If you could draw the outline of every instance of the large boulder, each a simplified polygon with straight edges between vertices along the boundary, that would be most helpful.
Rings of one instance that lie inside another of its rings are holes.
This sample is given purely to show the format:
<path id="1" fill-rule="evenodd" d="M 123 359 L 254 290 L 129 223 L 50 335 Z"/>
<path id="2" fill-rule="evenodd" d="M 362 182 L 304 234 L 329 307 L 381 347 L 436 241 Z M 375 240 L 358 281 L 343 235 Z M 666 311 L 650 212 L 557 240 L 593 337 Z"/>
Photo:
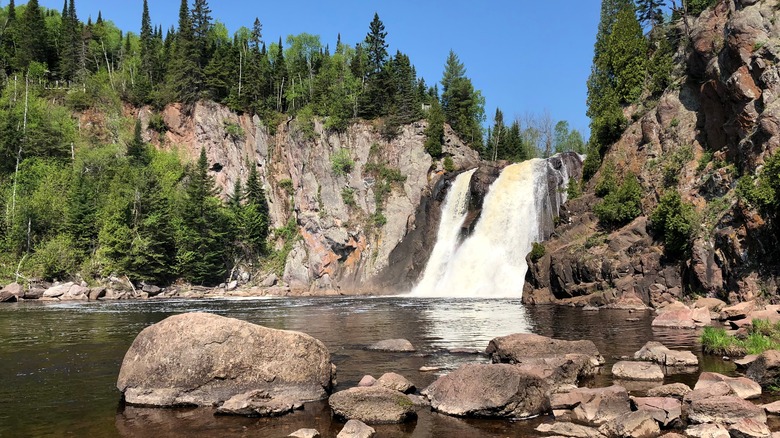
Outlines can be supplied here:
<path id="1" fill-rule="evenodd" d="M 754 381 L 744 377 L 728 377 L 724 375 L 712 372 L 702 372 L 693 390 L 700 390 L 710 386 L 718 382 L 723 382 L 727 384 L 735 395 L 743 399 L 751 399 L 759 397 L 762 391 L 760 385 Z"/>
<path id="2" fill-rule="evenodd" d="M 628 393 L 624 387 L 614 385 L 606 388 L 578 388 L 565 393 L 551 394 L 550 399 L 550 405 L 557 420 L 567 420 L 579 422 L 591 425 L 602 425 L 622 415 L 631 411 Z"/>
<path id="3" fill-rule="evenodd" d="M 776 350 L 767 350 L 758 356 L 749 366 L 746 372 L 746 376 L 750 379 L 759 383 L 762 387 L 766 387 L 770 385 L 776 385 L 780 380 L 780 351 Z"/>
<path id="4" fill-rule="evenodd" d="M 588 340 L 568 341 L 555 339 L 539 335 L 527 333 L 519 333 L 492 339 L 487 347 L 486 352 L 495 363 L 516 363 L 527 357 L 549 357 L 575 353 L 593 356 L 602 365 L 604 361 L 593 342 Z"/>
<path id="5" fill-rule="evenodd" d="M 547 394 L 550 386 L 543 377 L 514 366 L 506 364 L 467 364 L 448 374 L 441 377 L 423 390 L 423 394 L 429 397 L 433 409 L 446 414 L 458 416 L 527 418 L 541 414 L 548 410 L 549 404 Z"/>
<path id="6" fill-rule="evenodd" d="M 543 377 L 552 386 L 557 387 L 565 385 L 576 385 L 582 380 L 593 376 L 597 374 L 599 370 L 598 361 L 592 356 L 574 353 L 549 357 L 533 357 L 522 359 L 516 364 L 519 368 Z"/>
<path id="7" fill-rule="evenodd" d="M 663 380 L 664 376 L 664 373 L 660 366 L 654 363 L 649 362 L 627 361 L 619 361 L 612 366 L 612 374 L 615 378 L 629 380 Z"/>
<path id="8" fill-rule="evenodd" d="M 679 421 L 682 414 L 682 404 L 679 399 L 668 397 L 633 397 L 630 399 L 637 411 L 647 411 L 660 425 L 665 427 L 670 425 Z"/>
<path id="9" fill-rule="evenodd" d="M 686 306 L 681 306 L 661 312 L 652 322 L 651 326 L 656 327 L 679 328 L 687 328 L 691 329 L 696 327 L 697 323 L 694 319 L 694 311 Z"/>
<path id="10" fill-rule="evenodd" d="M 638 351 L 634 355 L 635 360 L 651 361 L 667 367 L 681 368 L 694 367 L 698 366 L 698 359 L 691 351 L 681 351 L 671 350 L 659 342 L 655 341 L 649 341 Z"/>
<path id="11" fill-rule="evenodd" d="M 297 332 L 271 329 L 239 320 L 206 313 L 188 313 L 170 317 L 141 331 L 125 355 L 116 384 L 128 404 L 155 406 L 195 405 L 202 406 L 217 405 L 237 395 L 255 390 L 262 390 L 263 398 L 291 400 L 295 403 L 324 399 L 331 390 L 335 372 L 327 348 L 319 341 L 308 335 Z"/>
<path id="12" fill-rule="evenodd" d="M 18 297 L 12 293 L 4 290 L 0 290 L 0 302 L 16 302 L 18 301 Z"/>
<path id="13" fill-rule="evenodd" d="M 356 419 L 368 424 L 402 423 L 416 418 L 415 406 L 408 397 L 401 392 L 379 386 L 370 387 L 355 387 L 335 393 L 329 398 L 329 404 L 334 416 L 345 419 Z"/>
<path id="14" fill-rule="evenodd" d="M 755 301 L 746 301 L 727 307 L 723 308 L 720 313 L 720 319 L 725 320 L 737 320 L 745 318 L 755 309 Z"/>
<path id="15" fill-rule="evenodd" d="M 10 294 L 14 296 L 18 299 L 23 298 L 25 294 L 23 286 L 18 283 L 14 282 L 7 285 L 0 290 L 0 295 L 6 294 Z"/>
<path id="16" fill-rule="evenodd" d="M 734 396 L 717 396 L 693 401 L 686 408 L 687 419 L 692 423 L 715 423 L 732 425 L 736 423 L 742 419 L 749 418 L 765 424 L 767 420 L 764 409 L 750 402 Z"/>

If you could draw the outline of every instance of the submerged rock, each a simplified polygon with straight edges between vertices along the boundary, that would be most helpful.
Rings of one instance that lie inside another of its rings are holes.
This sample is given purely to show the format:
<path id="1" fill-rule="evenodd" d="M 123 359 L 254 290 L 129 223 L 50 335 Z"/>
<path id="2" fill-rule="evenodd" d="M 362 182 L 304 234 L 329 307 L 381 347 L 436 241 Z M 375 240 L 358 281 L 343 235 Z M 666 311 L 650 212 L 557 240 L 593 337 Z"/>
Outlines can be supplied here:
<path id="1" fill-rule="evenodd" d="M 413 352 L 417 350 L 414 347 L 411 342 L 405 339 L 390 339 L 377 342 L 373 344 L 368 347 L 369 350 L 385 351 L 390 352 Z"/>
<path id="2" fill-rule="evenodd" d="M 335 377 L 328 350 L 321 342 L 304 333 L 271 329 L 235 319 L 204 313 L 188 313 L 170 317 L 141 331 L 125 355 L 116 386 L 123 393 L 126 403 L 153 406 L 168 406 L 189 405 L 208 406 L 217 405 L 237 395 L 257 390 L 262 391 L 263 397 L 289 399 L 294 403 L 324 399 L 330 391 Z"/>
<path id="3" fill-rule="evenodd" d="M 612 373 L 615 378 L 629 380 L 663 380 L 664 374 L 660 366 L 654 363 L 646 362 L 622 361 L 613 364 Z"/>
<path id="4" fill-rule="evenodd" d="M 546 412 L 549 407 L 547 395 L 549 384 L 541 377 L 513 365 L 501 364 L 467 364 L 440 378 L 423 390 L 423 394 L 429 397 L 433 409 L 446 414 L 458 416 L 527 418 Z"/>
<path id="5" fill-rule="evenodd" d="M 399 423 L 405 422 L 417 418 L 412 401 L 401 392 L 378 386 L 370 387 L 356 387 L 334 393 L 329 399 L 329 404 L 334 416 L 346 419 L 356 419 L 368 424 Z"/>
<path id="6" fill-rule="evenodd" d="M 276 416 L 285 414 L 295 409 L 302 407 L 301 403 L 288 396 L 274 397 L 270 396 L 268 392 L 264 390 L 255 390 L 244 393 L 235 395 L 218 407 L 215 413 L 225 415 L 258 416 Z"/>
<path id="7" fill-rule="evenodd" d="M 375 430 L 369 426 L 362 422 L 358 420 L 350 419 L 344 426 L 337 436 L 337 438 L 372 438 L 375 434 Z"/>

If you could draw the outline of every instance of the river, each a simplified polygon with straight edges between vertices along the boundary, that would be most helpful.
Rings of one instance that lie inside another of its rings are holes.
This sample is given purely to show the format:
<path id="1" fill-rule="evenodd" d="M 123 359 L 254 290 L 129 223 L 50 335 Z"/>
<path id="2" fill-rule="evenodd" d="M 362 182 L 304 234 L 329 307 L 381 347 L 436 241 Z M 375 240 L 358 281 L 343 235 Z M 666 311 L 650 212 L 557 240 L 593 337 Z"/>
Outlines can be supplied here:
<path id="1" fill-rule="evenodd" d="M 338 368 L 338 391 L 355 385 L 365 373 L 377 377 L 391 370 L 407 377 L 421 389 L 441 375 L 463 363 L 487 360 L 477 354 L 451 353 L 450 349 L 484 350 L 491 338 L 518 332 L 530 332 L 562 339 L 591 339 L 608 361 L 602 374 L 589 384 L 601 386 L 609 385 L 609 367 L 621 356 L 631 355 L 649 340 L 659 340 L 671 348 L 689 349 L 699 354 L 703 369 L 731 373 L 730 363 L 700 356 L 696 330 L 651 330 L 652 313 L 614 310 L 588 311 L 573 308 L 548 306 L 524 307 L 518 299 L 384 298 L 282 298 L 239 300 L 202 300 L 51 303 L 29 301 L 0 306 L 0 437 L 80 436 L 89 437 L 282 437 L 302 427 L 316 427 L 324 437 L 335 437 L 342 425 L 332 420 L 326 403 L 313 403 L 291 415 L 271 419 L 215 417 L 210 409 L 146 409 L 122 406 L 115 384 L 124 353 L 140 330 L 168 316 L 185 312 L 204 311 L 241 319 L 273 328 L 303 331 L 321 340 L 329 349 Z M 405 437 L 480 436 L 485 437 L 534 436 L 532 428 L 545 418 L 522 422 L 458 419 L 421 410 L 415 424 L 375 426 L 381 437 Z M 418 353 L 389 353 L 368 351 L 364 348 L 373 342 L 392 338 L 407 338 L 417 347 Z M 422 366 L 442 368 L 437 372 L 419 372 Z M 693 375 L 674 378 L 692 384 Z"/>

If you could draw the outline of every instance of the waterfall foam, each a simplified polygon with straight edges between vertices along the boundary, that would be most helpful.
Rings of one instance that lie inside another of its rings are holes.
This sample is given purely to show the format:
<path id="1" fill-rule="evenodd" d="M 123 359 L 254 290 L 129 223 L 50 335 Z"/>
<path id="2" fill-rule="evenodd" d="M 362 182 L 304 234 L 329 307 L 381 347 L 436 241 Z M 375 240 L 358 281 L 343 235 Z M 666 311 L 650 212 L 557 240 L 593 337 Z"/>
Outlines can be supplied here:
<path id="1" fill-rule="evenodd" d="M 547 160 L 533 159 L 506 167 L 491 186 L 483 203 L 481 215 L 472 234 L 461 242 L 461 230 L 467 211 L 469 181 L 474 171 L 469 171 L 458 176 L 445 200 L 436 244 L 425 270 L 422 279 L 412 292 L 413 296 L 451 297 L 521 297 L 527 267 L 525 256 L 530 252 L 533 243 L 543 240 L 546 236 L 545 224 L 552 222 L 565 198 L 565 186 L 568 182 L 568 171 L 565 165 L 556 171 Z"/>

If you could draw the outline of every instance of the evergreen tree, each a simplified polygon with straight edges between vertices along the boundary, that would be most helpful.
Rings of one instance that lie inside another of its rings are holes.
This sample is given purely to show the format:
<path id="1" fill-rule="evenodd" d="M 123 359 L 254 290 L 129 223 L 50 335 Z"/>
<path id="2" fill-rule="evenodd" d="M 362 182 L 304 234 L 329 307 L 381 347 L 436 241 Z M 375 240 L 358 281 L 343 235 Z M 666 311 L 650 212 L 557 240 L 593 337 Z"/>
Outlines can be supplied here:
<path id="1" fill-rule="evenodd" d="M 18 26 L 16 16 L 14 0 L 10 0 L 8 8 L 7 22 L 0 38 L 0 62 L 2 62 L 2 68 L 5 70 L 6 74 L 10 74 L 16 55 L 17 37 L 17 32 Z"/>
<path id="2" fill-rule="evenodd" d="M 134 131 L 134 137 L 127 147 L 127 155 L 133 164 L 144 165 L 148 164 L 148 155 L 146 145 L 142 138 L 141 120 L 136 120 Z"/>
<path id="3" fill-rule="evenodd" d="M 186 0 L 182 0 L 179 12 L 178 32 L 176 33 L 175 44 L 169 70 L 171 74 L 168 85 L 171 89 L 173 95 L 177 100 L 186 104 L 193 104 L 199 97 L 199 92 L 203 82 L 202 71 L 198 64 L 199 57 L 196 49 L 191 18 Z"/>
<path id="4" fill-rule="evenodd" d="M 166 283 L 172 279 L 175 273 L 176 257 L 175 234 L 172 224 L 172 214 L 169 200 L 165 195 L 156 173 L 147 167 L 142 173 L 139 186 L 133 207 L 133 228 L 135 236 L 132 241 L 127 253 L 128 262 L 127 267 L 128 275 L 134 280 L 158 283 Z"/>
<path id="5" fill-rule="evenodd" d="M 475 90 L 470 79 L 465 76 L 465 68 L 453 51 L 450 51 L 445 67 L 442 80 L 443 91 L 442 96 L 442 106 L 446 120 L 460 137 L 477 150 L 481 149 L 482 143 L 482 129 L 481 124 L 485 117 L 484 110 L 484 98 L 479 91 Z"/>
<path id="6" fill-rule="evenodd" d="M 362 115 L 368 118 L 373 118 L 385 114 L 387 110 L 388 96 L 387 92 L 392 86 L 390 82 L 390 72 L 384 68 L 388 58 L 386 38 L 387 34 L 384 25 L 376 12 L 370 25 L 370 29 L 364 41 L 365 49 L 365 91 L 361 98 L 360 110 Z"/>
<path id="7" fill-rule="evenodd" d="M 75 182 L 68 197 L 68 203 L 66 223 L 66 228 L 76 249 L 83 255 L 89 254 L 94 248 L 97 240 L 96 217 L 97 212 L 95 195 L 90 182 L 83 173 L 79 172 L 75 178 Z"/>
<path id="8" fill-rule="evenodd" d="M 425 146 L 426 152 L 428 152 L 432 157 L 437 158 L 441 156 L 442 152 L 442 148 L 444 141 L 444 127 L 445 117 L 438 99 L 433 99 L 427 115 L 428 127 L 427 125 L 425 132 L 426 137 Z"/>
<path id="9" fill-rule="evenodd" d="M 154 59 L 155 55 L 154 51 L 153 32 L 148 5 L 148 0 L 143 0 L 143 9 L 141 22 L 140 39 L 140 47 L 141 71 L 142 75 L 152 80 L 152 72 L 154 68 Z"/>
<path id="10" fill-rule="evenodd" d="M 25 8 L 19 24 L 18 41 L 19 46 L 16 52 L 15 68 L 25 70 L 29 65 L 33 61 L 45 64 L 47 61 L 49 39 L 47 35 L 47 30 L 44 17 L 39 5 L 38 0 L 30 0 L 27 4 Z"/>
<path id="11" fill-rule="evenodd" d="M 201 70 L 203 69 L 208 62 L 209 54 L 209 43 L 208 38 L 209 32 L 212 26 L 212 22 L 211 11 L 206 0 L 194 0 L 191 19 L 193 32 L 193 40 L 194 50 L 197 56 L 197 63 Z"/>
<path id="12" fill-rule="evenodd" d="M 662 7 L 665 3 L 665 0 L 636 0 L 637 19 L 641 22 L 654 28 L 663 23 L 663 14 Z"/>
<path id="13" fill-rule="evenodd" d="M 275 103 L 273 107 L 278 111 L 282 112 L 285 109 L 283 96 L 287 75 L 287 70 L 281 36 L 278 43 L 277 50 L 273 62 L 272 79 L 273 77 L 273 88 Z"/>
<path id="14" fill-rule="evenodd" d="M 269 209 L 266 196 L 261 182 L 256 167 L 252 165 L 246 184 L 246 205 L 242 212 L 243 235 L 242 239 L 253 254 L 258 254 L 263 252 L 265 247 L 265 242 L 268 236 L 269 226 Z"/>

